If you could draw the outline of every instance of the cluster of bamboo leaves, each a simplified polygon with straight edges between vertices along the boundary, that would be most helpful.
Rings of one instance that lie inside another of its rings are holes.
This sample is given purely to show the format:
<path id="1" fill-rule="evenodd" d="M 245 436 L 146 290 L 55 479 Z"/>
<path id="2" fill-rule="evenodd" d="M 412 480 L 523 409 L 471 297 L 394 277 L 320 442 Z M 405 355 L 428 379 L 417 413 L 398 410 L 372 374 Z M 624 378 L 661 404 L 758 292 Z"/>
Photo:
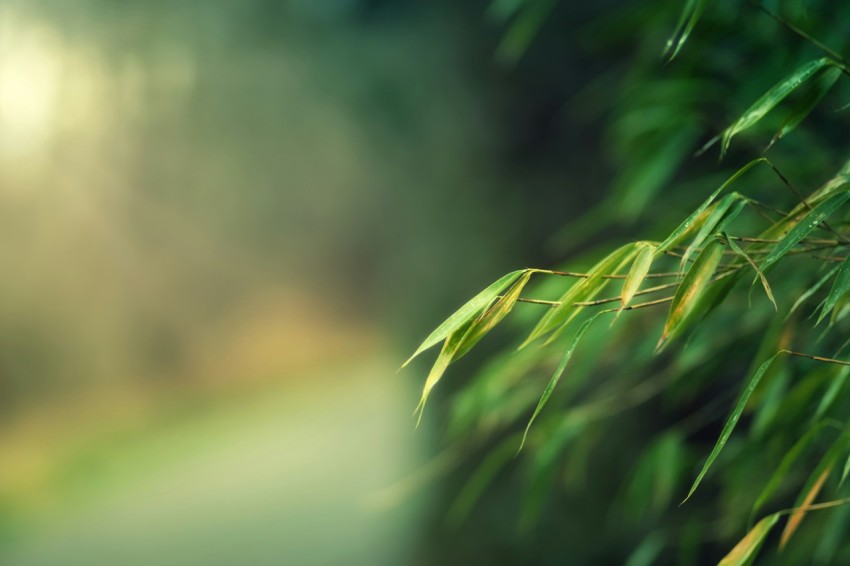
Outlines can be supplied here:
<path id="1" fill-rule="evenodd" d="M 632 564 L 648 563 L 683 540 L 706 539 L 727 543 L 721 564 L 749 564 L 781 519 L 786 518 L 774 555 L 793 564 L 801 556 L 816 556 L 826 562 L 850 554 L 850 546 L 840 538 L 850 519 L 844 487 L 850 467 L 850 394 L 846 387 L 850 366 L 845 336 L 850 305 L 850 159 L 832 170 L 791 167 L 820 177 L 813 191 L 801 191 L 786 170 L 782 148 L 835 88 L 848 81 L 850 69 L 840 54 L 787 21 L 783 26 L 815 55 L 773 77 L 773 85 L 752 97 L 745 109 L 702 147 L 709 151 L 716 142 L 725 160 L 744 157 L 743 164 L 718 180 L 692 212 L 662 237 L 612 246 L 614 251 L 587 253 L 591 260 L 575 271 L 529 268 L 509 272 L 476 295 L 435 329 L 405 364 L 433 346 L 442 345 L 426 379 L 417 411 L 420 420 L 431 392 L 450 368 L 503 321 L 510 335 L 526 332 L 514 347 L 493 357 L 456 398 L 448 432 L 459 446 L 481 450 L 480 464 L 449 510 L 455 523 L 467 516 L 499 473 L 527 457 L 528 487 L 519 521 L 529 527 L 537 520 L 559 475 L 580 479 L 594 458 L 587 456 L 612 433 L 604 424 L 648 403 L 679 403 L 692 409 L 676 413 L 678 419 L 647 441 L 636 454 L 633 472 L 620 491 L 625 508 L 614 522 L 653 524 L 631 554 Z M 504 21 L 514 20 L 501 49 L 502 56 L 514 61 L 522 55 L 555 2 L 495 2 L 491 11 Z M 674 136 L 657 146 L 664 168 L 652 162 L 644 177 L 661 176 L 660 186 L 635 185 L 614 193 L 647 207 L 697 140 L 691 112 L 682 114 L 684 136 Z M 677 58 L 710 4 L 707 0 L 688 0 L 663 55 Z M 721 425 L 709 450 L 698 454 L 689 438 L 719 420 Z M 713 479 L 713 492 L 700 501 L 704 480 Z M 676 126 L 675 120 L 659 129 L 662 134 Z M 754 136 L 736 152 L 736 142 Z"/>

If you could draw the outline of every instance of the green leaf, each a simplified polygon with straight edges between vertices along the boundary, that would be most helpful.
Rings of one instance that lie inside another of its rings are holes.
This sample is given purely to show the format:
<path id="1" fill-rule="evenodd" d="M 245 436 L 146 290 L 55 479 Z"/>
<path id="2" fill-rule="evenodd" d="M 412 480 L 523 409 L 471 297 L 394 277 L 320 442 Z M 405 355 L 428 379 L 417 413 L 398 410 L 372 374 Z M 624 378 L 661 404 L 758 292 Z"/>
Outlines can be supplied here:
<path id="1" fill-rule="evenodd" d="M 754 558 L 761 546 L 764 540 L 778 521 L 780 515 L 776 513 L 763 517 L 747 534 L 718 564 L 718 566 L 742 566 L 749 563 Z"/>
<path id="2" fill-rule="evenodd" d="M 435 329 L 423 342 L 414 353 L 401 367 L 405 367 L 421 353 L 445 339 L 459 328 L 474 318 L 480 313 L 504 290 L 528 270 L 518 270 L 507 274 L 496 281 L 466 303 Z"/>
<path id="3" fill-rule="evenodd" d="M 643 242 L 638 243 L 639 250 L 632 266 L 625 279 L 621 294 L 621 308 L 628 306 L 643 282 L 651 267 L 656 252 L 657 246 Z"/>
<path id="4" fill-rule="evenodd" d="M 847 477 L 850 472 L 850 455 L 848 455 L 847 459 L 846 459 L 839 485 L 843 485 L 843 484 Z"/>
<path id="5" fill-rule="evenodd" d="M 773 248 L 761 263 L 761 270 L 765 272 L 819 225 L 845 203 L 850 197 L 850 192 L 842 191 L 827 198 L 821 202 L 799 220 L 791 229 Z"/>
<path id="6" fill-rule="evenodd" d="M 505 317 L 509 314 L 520 297 L 522 291 L 532 275 L 532 271 L 526 271 L 512 285 L 504 295 L 477 317 L 462 338 L 453 360 L 457 360 L 462 357 Z"/>
<path id="7" fill-rule="evenodd" d="M 785 318 L 786 321 L 798 308 L 824 285 L 826 281 L 830 279 L 838 270 L 840 266 L 836 266 L 828 271 L 825 275 L 798 297 L 794 304 L 789 311 Z"/>
<path id="8" fill-rule="evenodd" d="M 811 112 L 820 102 L 833 86 L 841 74 L 841 70 L 837 67 L 831 67 L 815 79 L 813 83 L 804 96 L 800 99 L 786 118 L 772 139 L 766 151 L 779 140 L 795 129 Z"/>
<path id="9" fill-rule="evenodd" d="M 688 0 L 684 7 L 674 32 L 668 40 L 667 40 L 663 55 L 665 56 L 670 53 L 668 61 L 673 60 L 679 52 L 693 30 L 707 4 L 707 0 Z"/>
<path id="10" fill-rule="evenodd" d="M 776 311 L 778 311 L 778 307 L 770 286 L 766 277 L 751 257 L 743 251 L 734 239 L 724 234 L 726 241 L 732 250 L 747 261 L 756 272 L 759 279 L 760 279 L 766 294 L 773 305 Z"/>
<path id="11" fill-rule="evenodd" d="M 763 363 L 749 381 L 739 398 L 731 414 L 727 420 L 715 445 L 698 475 L 691 487 L 687 496 L 683 502 L 688 500 L 692 495 L 719 454 L 725 446 L 740 417 L 744 410 L 751 395 L 756 388 L 765 373 L 772 363 L 782 352 L 779 352 Z"/>
<path id="12" fill-rule="evenodd" d="M 816 73 L 825 67 L 834 64 L 829 58 L 821 58 L 802 65 L 793 73 L 771 88 L 755 102 L 730 126 L 722 133 L 722 140 L 721 155 L 725 154 L 733 137 L 754 125 L 787 96 Z"/>
<path id="13" fill-rule="evenodd" d="M 673 337 L 681 333 L 692 319 L 692 315 L 699 311 L 695 308 L 704 292 L 708 286 L 722 258 L 725 247 L 719 240 L 713 239 L 705 245 L 675 293 L 662 334 L 656 347 L 656 352 L 660 351 Z"/>
<path id="14" fill-rule="evenodd" d="M 819 324 L 835 307 L 839 300 L 845 297 L 850 290 L 850 256 L 841 263 L 837 276 L 829 293 L 822 307 L 816 324 Z"/>
<path id="15" fill-rule="evenodd" d="M 792 447 L 785 455 L 776 469 L 762 489 L 754 504 L 751 512 L 751 516 L 757 515 L 759 511 L 781 485 L 791 468 L 805 449 L 811 442 L 817 433 L 825 427 L 827 423 L 821 423 L 809 429 Z"/>
<path id="16" fill-rule="evenodd" d="M 636 253 L 636 244 L 629 244 L 621 247 L 607 256 L 593 267 L 586 277 L 574 283 L 561 298 L 558 306 L 548 310 L 535 327 L 520 348 L 524 347 L 538 338 L 558 328 L 556 336 L 565 330 L 568 325 L 580 311 L 581 307 L 574 306 L 574 302 L 591 301 L 607 284 L 607 280 L 602 276 L 615 272 Z"/>
<path id="17" fill-rule="evenodd" d="M 562 359 L 558 367 L 550 379 L 525 429 L 519 449 L 522 450 L 529 431 L 533 423 L 548 401 L 567 366 L 579 342 L 594 321 L 603 313 L 599 312 L 587 320 L 580 326 L 566 350 Z"/>
<path id="18" fill-rule="evenodd" d="M 681 259 L 680 264 L 682 271 L 686 268 L 688 260 L 695 250 L 699 248 L 718 226 L 721 220 L 735 203 L 741 201 L 741 196 L 737 193 L 733 193 L 726 196 L 718 202 L 699 230 L 691 243 L 685 251 Z M 738 208 L 738 213 L 740 212 L 740 208 Z"/>
<path id="19" fill-rule="evenodd" d="M 814 500 L 822 488 L 832 469 L 832 464 L 820 473 L 815 481 L 806 491 L 799 505 L 794 507 L 808 507 Z M 797 529 L 805 516 L 806 511 L 801 509 L 793 513 L 789 518 L 781 536 L 779 548 L 783 550 L 790 538 Z"/>
<path id="20" fill-rule="evenodd" d="M 710 215 L 705 213 L 706 209 L 710 206 L 717 196 L 727 187 L 756 165 L 760 163 L 768 163 L 767 159 L 762 157 L 749 162 L 739 169 L 718 188 L 659 245 L 656 253 L 660 254 L 679 242 L 686 235 L 696 229 L 700 228 Z"/>
<path id="21" fill-rule="evenodd" d="M 467 322 L 467 324 L 456 330 L 446 339 L 442 348 L 436 360 L 431 369 L 424 385 L 420 400 L 415 410 L 418 414 L 417 421 L 417 428 L 421 420 L 425 405 L 430 394 L 434 387 L 439 381 L 447 368 L 454 358 L 458 349 L 462 343 L 463 337 L 470 326 L 472 322 Z"/>
<path id="22" fill-rule="evenodd" d="M 515 64 L 525 53 L 557 2 L 553 0 L 536 0 L 536 1 L 523 3 L 521 10 L 509 28 L 496 50 L 496 57 L 501 63 L 509 65 Z"/>

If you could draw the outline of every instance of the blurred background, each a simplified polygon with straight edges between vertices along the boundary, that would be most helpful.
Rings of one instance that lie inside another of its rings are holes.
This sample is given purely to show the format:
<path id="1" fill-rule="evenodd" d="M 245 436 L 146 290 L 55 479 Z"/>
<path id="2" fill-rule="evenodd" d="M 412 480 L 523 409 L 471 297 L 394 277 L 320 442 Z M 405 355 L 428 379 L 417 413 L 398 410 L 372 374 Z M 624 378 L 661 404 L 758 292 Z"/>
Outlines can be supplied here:
<path id="1" fill-rule="evenodd" d="M 396 375 L 396 369 L 423 334 L 483 282 L 536 259 L 547 260 L 541 244 L 593 194 L 563 191 L 566 171 L 590 185 L 606 168 L 585 157 L 594 153 L 592 132 L 569 131 L 563 94 L 578 88 L 583 67 L 576 61 L 539 57 L 521 69 L 498 63 L 495 53 L 502 31 L 484 16 L 486 3 L 359 0 L 217 1 L 0 0 L 0 480 L 0 564 L 134 564 L 335 563 L 394 564 L 419 561 L 438 517 L 433 474 L 437 412 L 416 432 L 412 417 L 424 366 Z"/>

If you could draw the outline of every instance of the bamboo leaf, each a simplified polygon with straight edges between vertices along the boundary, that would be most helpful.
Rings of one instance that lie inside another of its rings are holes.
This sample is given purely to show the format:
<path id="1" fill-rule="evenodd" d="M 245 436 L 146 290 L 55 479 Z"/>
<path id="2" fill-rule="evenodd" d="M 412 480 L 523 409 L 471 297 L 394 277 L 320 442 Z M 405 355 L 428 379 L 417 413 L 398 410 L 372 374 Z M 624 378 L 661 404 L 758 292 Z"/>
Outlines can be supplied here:
<path id="1" fill-rule="evenodd" d="M 741 196 L 735 192 L 726 196 L 718 202 L 699 230 L 690 244 L 683 254 L 680 263 L 680 267 L 683 271 L 687 265 L 688 260 L 695 250 L 699 248 L 712 233 L 729 210 L 731 206 L 740 200 Z"/>
<path id="2" fill-rule="evenodd" d="M 805 516 L 805 510 L 798 510 L 791 515 L 788 520 L 781 536 L 780 543 L 780 549 L 784 548 L 790 538 L 799 526 Z M 815 482 L 807 492 L 802 502 L 798 507 L 808 507 L 814 500 L 822 488 L 832 469 L 831 465 L 823 471 Z"/>
<path id="3" fill-rule="evenodd" d="M 841 70 L 837 67 L 833 67 L 823 72 L 820 76 L 816 78 L 804 97 L 800 99 L 784 121 L 781 126 L 772 139 L 767 149 L 796 128 L 811 112 L 820 102 L 825 95 L 829 92 L 841 74 Z"/>
<path id="4" fill-rule="evenodd" d="M 670 53 L 668 61 L 673 60 L 679 52 L 695 27 L 699 19 L 707 4 L 707 0 L 688 0 L 684 7 L 674 32 L 666 43 L 663 55 L 665 56 Z"/>
<path id="5" fill-rule="evenodd" d="M 822 307 L 816 324 L 818 324 L 835 308 L 836 304 L 850 292 L 850 256 L 841 264 L 836 278 L 830 291 Z"/>
<path id="6" fill-rule="evenodd" d="M 579 342 L 594 321 L 603 313 L 599 312 L 584 322 L 577 331 L 565 352 L 559 365 L 551 377 L 525 429 L 519 449 L 521 451 L 523 447 L 530 429 L 533 423 L 548 401 L 567 366 Z"/>
<path id="7" fill-rule="evenodd" d="M 766 158 L 761 157 L 749 162 L 739 169 L 718 188 L 659 245 L 656 253 L 661 254 L 677 243 L 688 233 L 702 226 L 707 220 L 710 215 L 705 213 L 706 210 L 723 190 L 739 178 L 757 164 L 769 162 Z"/>
<path id="8" fill-rule="evenodd" d="M 840 483 L 839 485 L 843 485 L 843 484 L 847 477 L 850 472 L 850 455 L 848 455 L 847 459 L 844 466 L 841 478 Z"/>
<path id="9" fill-rule="evenodd" d="M 718 566 L 742 566 L 749 563 L 754 558 L 761 546 L 764 540 L 778 521 L 780 515 L 776 513 L 763 517 L 745 536 L 718 564 Z"/>
<path id="10" fill-rule="evenodd" d="M 627 307 L 640 287 L 651 267 L 657 247 L 655 245 L 642 242 L 638 244 L 640 249 L 637 253 L 636 257 L 632 266 L 626 277 L 621 294 L 621 308 Z"/>
<path id="11" fill-rule="evenodd" d="M 518 270 L 507 274 L 496 281 L 466 303 L 435 329 L 423 342 L 409 359 L 403 364 L 402 368 L 406 366 L 421 353 L 445 339 L 459 328 L 474 318 L 481 312 L 504 290 L 528 270 Z"/>
<path id="12" fill-rule="evenodd" d="M 551 332 L 557 328 L 558 332 L 556 336 L 565 330 L 568 325 L 580 311 L 580 307 L 576 307 L 573 303 L 592 300 L 607 284 L 607 280 L 603 279 L 603 275 L 615 272 L 632 257 L 636 250 L 635 244 L 628 244 L 621 247 L 607 256 L 593 267 L 586 277 L 574 283 L 560 299 L 560 305 L 549 310 L 540 320 L 520 348 L 523 348 L 538 338 Z"/>
<path id="13" fill-rule="evenodd" d="M 773 362 L 782 352 L 779 352 L 763 363 L 749 381 L 740 396 L 731 414 L 727 420 L 713 449 L 691 487 L 687 496 L 683 502 L 688 500 L 692 495 L 719 454 L 725 446 L 740 417 L 744 410 L 751 395 L 758 385 L 762 377 Z"/>
<path id="14" fill-rule="evenodd" d="M 705 245 L 675 293 L 661 337 L 656 347 L 656 352 L 660 351 L 673 337 L 679 334 L 688 324 L 702 295 L 709 284 L 723 256 L 724 244 L 715 238 Z"/>
<path id="15" fill-rule="evenodd" d="M 734 239 L 724 234 L 726 241 L 732 250 L 747 261 L 757 274 L 757 277 L 760 279 L 766 294 L 773 305 L 775 310 L 778 311 L 778 307 L 770 286 L 766 277 L 751 257 L 743 251 Z"/>
<path id="16" fill-rule="evenodd" d="M 446 339 L 442 348 L 436 360 L 431 369 L 424 385 L 420 400 L 414 412 L 418 413 L 417 422 L 417 428 L 421 420 L 428 397 L 445 372 L 447 368 L 454 358 L 459 347 L 462 343 L 462 338 L 472 323 L 468 322 L 467 324 L 456 330 Z"/>
<path id="17" fill-rule="evenodd" d="M 811 442 L 817 433 L 824 428 L 825 423 L 821 423 L 809 429 L 792 447 L 785 455 L 772 475 L 761 491 L 754 504 L 751 512 L 751 516 L 757 515 L 760 510 L 763 506 L 777 490 L 788 473 L 803 451 Z"/>
<path id="18" fill-rule="evenodd" d="M 850 192 L 844 191 L 832 195 L 822 201 L 798 221 L 791 229 L 774 247 L 761 263 L 761 270 L 765 272 L 819 225 L 847 201 L 850 197 Z"/>
<path id="19" fill-rule="evenodd" d="M 721 155 L 725 154 L 733 137 L 754 125 L 793 91 L 816 73 L 825 67 L 834 64 L 829 58 L 821 58 L 804 64 L 793 73 L 771 88 L 757 100 L 730 126 L 723 132 L 722 137 Z"/>
<path id="20" fill-rule="evenodd" d="M 462 338 L 453 360 L 459 359 L 467 353 L 512 310 L 520 296 L 522 291 L 532 275 L 532 271 L 526 271 L 511 286 L 508 291 L 477 317 Z"/>

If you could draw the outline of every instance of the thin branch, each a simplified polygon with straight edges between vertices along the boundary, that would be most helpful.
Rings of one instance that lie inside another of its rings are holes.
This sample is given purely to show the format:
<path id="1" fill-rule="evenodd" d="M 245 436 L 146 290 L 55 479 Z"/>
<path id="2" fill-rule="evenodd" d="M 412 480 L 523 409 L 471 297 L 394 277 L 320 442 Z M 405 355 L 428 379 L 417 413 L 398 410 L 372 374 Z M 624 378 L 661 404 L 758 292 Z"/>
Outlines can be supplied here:
<path id="1" fill-rule="evenodd" d="M 817 361 L 835 364 L 845 366 L 850 366 L 850 361 L 837 360 L 833 358 L 829 358 L 802 353 L 785 349 L 780 350 L 780 352 L 795 356 Z"/>

